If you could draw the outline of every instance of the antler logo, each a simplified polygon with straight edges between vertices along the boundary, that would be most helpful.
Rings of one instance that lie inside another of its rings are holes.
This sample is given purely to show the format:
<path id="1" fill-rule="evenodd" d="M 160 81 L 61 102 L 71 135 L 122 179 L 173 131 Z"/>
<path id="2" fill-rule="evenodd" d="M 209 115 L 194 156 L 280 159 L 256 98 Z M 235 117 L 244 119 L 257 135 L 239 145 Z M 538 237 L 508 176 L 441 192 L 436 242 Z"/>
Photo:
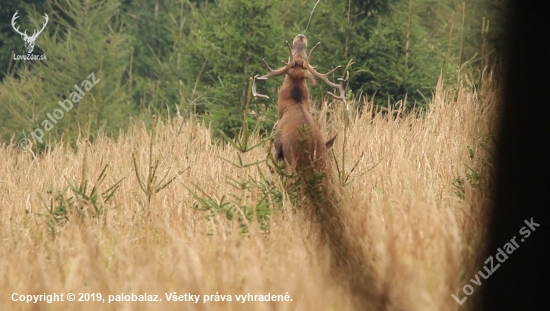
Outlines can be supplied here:
<path id="1" fill-rule="evenodd" d="M 18 11 L 16 11 L 12 19 L 11 24 L 15 31 L 20 34 L 23 39 L 25 42 L 25 48 L 27 52 L 27 53 L 31 54 L 33 51 L 35 44 L 35 42 L 38 36 L 44 29 L 48 22 L 49 18 L 47 14 L 44 15 L 45 21 L 43 24 L 42 28 L 37 32 L 35 29 L 30 37 L 26 34 L 27 30 L 23 32 L 19 31 L 19 26 L 15 27 L 16 19 L 20 17 L 18 15 Z"/>

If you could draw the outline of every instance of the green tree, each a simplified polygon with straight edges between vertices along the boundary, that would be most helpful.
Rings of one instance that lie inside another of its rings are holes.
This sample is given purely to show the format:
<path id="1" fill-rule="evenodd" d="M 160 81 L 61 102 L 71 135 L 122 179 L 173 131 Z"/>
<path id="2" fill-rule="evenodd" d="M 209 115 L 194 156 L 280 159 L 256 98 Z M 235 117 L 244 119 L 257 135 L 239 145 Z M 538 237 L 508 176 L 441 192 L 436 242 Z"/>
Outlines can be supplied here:
<path id="1" fill-rule="evenodd" d="M 275 67 L 279 66 L 277 60 L 286 59 L 288 54 L 283 35 L 282 25 L 276 21 L 276 15 L 274 9 L 274 0 L 227 0 L 216 2 L 218 9 L 207 12 L 201 22 L 201 29 L 198 35 L 196 49 L 187 51 L 191 60 L 204 59 L 206 62 L 201 82 L 208 87 L 203 90 L 209 94 L 206 107 L 209 111 L 214 128 L 218 129 L 231 136 L 241 127 L 243 110 L 247 95 L 248 79 L 256 74 L 260 74 L 266 71 L 261 59 L 265 59 Z M 268 80 L 259 87 L 271 96 L 271 101 L 255 100 L 250 107 L 256 118 L 262 118 L 262 125 L 264 130 L 271 129 L 275 119 L 274 106 L 276 95 L 276 87 L 280 82 Z M 273 42 L 277 43 L 274 48 Z"/>
<path id="2" fill-rule="evenodd" d="M 41 34 L 40 47 L 47 57 L 47 61 L 35 61 L 31 69 L 20 71 L 22 79 L 10 76 L 0 91 L 0 96 L 6 99 L 0 107 L 0 113 L 5 119 L 26 120 L 22 123 L 7 122 L 3 124 L 4 130 L 27 135 L 35 128 L 39 128 L 45 133 L 43 140 L 57 140 L 62 136 L 71 141 L 81 134 L 88 135 L 92 138 L 101 130 L 109 134 L 117 133 L 129 123 L 129 117 L 136 113 L 136 106 L 129 102 L 126 87 L 128 61 L 130 49 L 127 44 L 127 36 L 116 30 L 117 26 L 116 20 L 119 4 L 117 0 L 92 0 L 84 2 L 77 0 L 69 0 L 62 4 L 58 2 L 50 17 L 50 22 L 57 27 L 54 32 Z M 55 109 L 59 109 L 64 114 L 57 124 L 47 118 L 47 113 L 52 114 Z M 86 79 L 93 83 L 93 77 L 98 83 L 92 87 L 82 84 Z M 83 91 L 78 91 L 75 85 Z"/>

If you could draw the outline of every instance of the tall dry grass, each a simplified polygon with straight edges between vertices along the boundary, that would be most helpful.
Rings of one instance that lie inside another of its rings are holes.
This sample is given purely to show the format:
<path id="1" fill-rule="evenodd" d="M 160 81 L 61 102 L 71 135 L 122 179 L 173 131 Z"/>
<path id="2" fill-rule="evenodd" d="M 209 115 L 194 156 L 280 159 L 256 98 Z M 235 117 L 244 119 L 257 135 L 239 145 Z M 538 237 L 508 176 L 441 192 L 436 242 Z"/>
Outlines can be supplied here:
<path id="1" fill-rule="evenodd" d="M 242 234 L 236 221 L 228 221 L 222 214 L 208 220 L 206 213 L 193 208 L 197 202 L 190 191 L 199 188 L 216 199 L 235 191 L 227 182 L 226 176 L 261 178 L 258 168 L 242 171 L 220 158 L 235 159 L 237 152 L 228 145 L 215 143 L 208 128 L 192 120 L 185 121 L 179 135 L 180 119 L 158 125 L 152 157 L 160 159 L 159 173 L 174 177 L 177 171 L 186 170 L 166 188 L 153 195 L 149 206 L 137 203 L 147 201 L 135 175 L 132 157 L 134 152 L 142 175 L 148 170 L 150 131 L 138 124 L 115 140 L 102 137 L 90 144 L 80 140 L 77 152 L 63 145 L 41 155 L 19 151 L 14 145 L 0 148 L 0 224 L 0 310 L 238 310 L 349 310 L 353 308 L 353 296 L 361 295 L 334 278 L 330 270 L 330 252 L 320 245 L 316 230 L 307 215 L 293 208 L 292 201 L 285 197 L 282 209 L 275 210 L 269 221 L 269 232 L 261 231 L 259 225 L 251 223 L 246 234 Z M 408 113 L 394 118 L 372 112 L 372 104 L 367 101 L 363 113 L 348 111 L 334 102 L 331 107 L 323 106 L 315 115 L 324 131 L 339 134 L 334 150 L 341 176 L 347 179 L 340 204 L 344 229 L 353 242 L 353 254 L 363 270 L 346 276 L 350 279 L 367 276 L 372 287 L 366 295 L 377 306 L 386 310 L 467 310 L 472 308 L 473 296 L 461 307 L 452 298 L 475 273 L 483 252 L 490 183 L 492 137 L 495 131 L 496 89 L 488 86 L 483 95 L 462 88 L 445 92 L 440 85 L 434 95 L 433 103 L 421 118 Z M 49 188 L 55 193 L 67 187 L 69 181 L 80 181 L 83 175 L 93 184 L 107 163 L 108 167 L 102 190 L 122 179 L 120 186 L 99 218 L 80 218 L 72 214 L 64 225 L 50 227 L 42 198 L 50 199 Z M 157 294 L 163 302 L 89 302 L 25 303 L 12 301 L 12 294 L 70 293 L 101 293 L 106 300 L 109 294 Z M 292 302 L 236 302 L 204 302 L 168 302 L 164 293 L 199 294 L 289 294 Z M 265 158 L 265 149 L 257 148 L 244 155 L 248 161 Z M 242 196 L 242 204 L 255 205 L 259 196 L 251 191 L 249 196 Z M 262 163 L 259 170 L 278 184 L 277 177 Z"/>

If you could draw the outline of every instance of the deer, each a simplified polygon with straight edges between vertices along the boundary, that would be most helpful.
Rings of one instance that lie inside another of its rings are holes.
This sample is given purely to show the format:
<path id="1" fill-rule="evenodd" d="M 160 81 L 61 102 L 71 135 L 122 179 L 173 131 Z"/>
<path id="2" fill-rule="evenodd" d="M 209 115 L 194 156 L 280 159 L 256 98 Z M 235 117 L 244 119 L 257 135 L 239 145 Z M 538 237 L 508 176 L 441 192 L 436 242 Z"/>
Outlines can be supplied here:
<path id="1" fill-rule="evenodd" d="M 292 47 L 287 40 L 286 43 L 290 54 L 287 62 L 284 67 L 273 70 L 264 59 L 264 64 L 269 72 L 262 76 L 256 75 L 253 80 L 252 91 L 253 96 L 268 99 L 267 95 L 259 94 L 256 89 L 256 80 L 265 80 L 271 77 L 286 74 L 283 84 L 278 93 L 277 107 L 278 113 L 278 121 L 276 127 L 276 135 L 274 141 L 276 161 L 286 161 L 290 167 L 307 178 L 311 178 L 313 172 L 324 172 L 327 168 L 329 156 L 329 151 L 333 146 L 336 136 L 326 141 L 310 113 L 309 92 L 306 81 L 310 81 L 313 85 L 317 85 L 316 78 L 321 80 L 327 85 L 338 90 L 339 95 L 328 92 L 332 97 L 345 103 L 345 94 L 343 86 L 329 81 L 328 76 L 337 70 L 340 65 L 324 74 L 317 72 L 311 64 L 312 54 L 319 45 L 320 41 L 306 54 L 308 40 L 303 34 L 299 34 L 293 39 Z"/>
<path id="2" fill-rule="evenodd" d="M 328 178 L 318 183 L 308 183 L 315 180 L 316 176 L 325 176 L 329 171 L 329 153 L 337 136 L 326 141 L 310 113 L 309 92 L 306 81 L 316 85 L 316 79 L 320 79 L 327 85 L 339 91 L 338 95 L 328 92 L 333 98 L 347 104 L 343 85 L 329 81 L 328 76 L 336 71 L 340 65 L 324 74 L 317 72 L 311 63 L 313 53 L 320 43 L 318 43 L 306 54 L 308 41 L 303 34 L 298 34 L 294 39 L 292 45 L 286 40 L 290 55 L 285 66 L 274 70 L 264 61 L 268 73 L 262 76 L 254 76 L 252 86 L 252 96 L 269 99 L 268 95 L 258 94 L 255 81 L 265 80 L 271 77 L 286 74 L 283 84 L 279 90 L 277 102 L 278 118 L 274 143 L 276 161 L 285 161 L 302 177 L 308 187 L 308 195 L 310 199 L 309 204 L 304 205 L 307 209 L 306 213 L 318 227 L 321 234 L 321 244 L 329 246 L 331 260 L 331 270 L 337 279 L 349 288 L 354 298 L 353 302 L 357 310 L 365 310 L 367 306 L 374 306 L 374 310 L 382 310 L 384 304 L 380 297 L 385 297 L 376 290 L 374 278 L 369 273 L 368 263 L 363 259 L 361 241 L 357 239 L 346 220 L 350 218 L 347 209 L 340 206 L 343 197 L 340 187 Z"/>
<path id="3" fill-rule="evenodd" d="M 18 13 L 18 11 L 16 11 L 12 18 L 11 23 L 11 24 L 13 28 L 17 33 L 21 35 L 21 36 L 25 42 L 25 48 L 27 52 L 27 53 L 31 54 L 34 48 L 36 39 L 37 39 L 38 35 L 42 33 L 42 32 L 45 28 L 48 22 L 49 18 L 47 14 L 46 13 L 44 14 L 45 22 L 43 22 L 43 25 L 41 29 L 37 32 L 37 30 L 34 30 L 32 35 L 30 36 L 27 35 L 27 29 L 23 32 L 19 31 L 19 26 L 16 27 L 16 19 L 19 18 Z"/>

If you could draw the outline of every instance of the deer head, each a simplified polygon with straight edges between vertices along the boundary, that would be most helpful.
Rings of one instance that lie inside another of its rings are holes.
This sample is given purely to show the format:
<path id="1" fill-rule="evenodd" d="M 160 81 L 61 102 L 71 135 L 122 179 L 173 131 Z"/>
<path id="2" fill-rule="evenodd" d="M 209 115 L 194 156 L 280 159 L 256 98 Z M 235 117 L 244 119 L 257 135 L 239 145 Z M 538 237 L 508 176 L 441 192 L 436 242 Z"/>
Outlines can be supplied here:
<path id="1" fill-rule="evenodd" d="M 30 37 L 26 33 L 27 29 L 23 32 L 19 31 L 19 26 L 15 27 L 16 19 L 20 17 L 18 15 L 18 11 L 16 11 L 12 18 L 11 23 L 12 26 L 15 31 L 20 34 L 23 39 L 25 42 L 25 47 L 26 51 L 30 54 L 33 50 L 35 45 L 35 41 L 40 33 L 43 31 L 48 22 L 49 18 L 47 14 L 44 15 L 45 21 L 42 27 L 38 32 L 35 29 Z"/>
<path id="2" fill-rule="evenodd" d="M 314 51 L 319 46 L 321 42 L 318 42 L 310 51 L 306 57 L 307 39 L 303 34 L 298 34 L 293 41 L 293 46 L 291 47 L 290 43 L 286 41 L 290 54 L 289 59 L 285 66 L 274 71 L 263 59 L 263 61 L 269 72 L 263 76 L 256 75 L 254 78 L 252 89 L 253 96 L 269 99 L 268 95 L 259 94 L 256 89 L 256 80 L 267 80 L 269 77 L 281 75 L 287 73 L 291 68 L 300 67 L 306 70 L 304 77 L 309 80 L 312 84 L 316 85 L 316 81 L 315 78 L 318 78 L 330 87 L 335 88 L 339 90 L 339 94 L 338 96 L 330 92 L 327 93 L 334 98 L 343 101 L 345 104 L 345 93 L 341 84 L 336 84 L 329 81 L 328 76 L 341 67 L 342 66 L 338 66 L 326 73 L 322 74 L 316 71 L 315 67 L 311 66 L 311 58 Z M 338 79 L 341 81 L 346 81 L 343 79 Z"/>

